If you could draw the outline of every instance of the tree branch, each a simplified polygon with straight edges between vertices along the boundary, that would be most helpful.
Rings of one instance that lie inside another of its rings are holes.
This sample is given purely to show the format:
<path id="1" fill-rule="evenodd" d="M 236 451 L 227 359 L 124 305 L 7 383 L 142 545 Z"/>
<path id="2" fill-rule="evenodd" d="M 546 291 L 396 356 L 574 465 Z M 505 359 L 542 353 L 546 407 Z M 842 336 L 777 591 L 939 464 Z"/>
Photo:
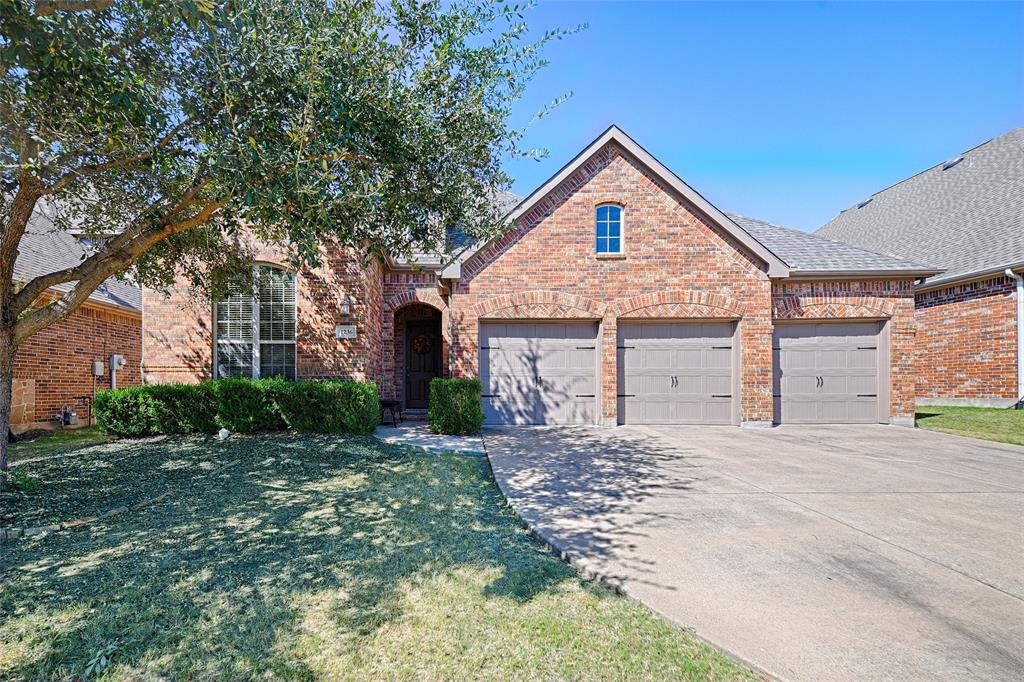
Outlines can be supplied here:
<path id="1" fill-rule="evenodd" d="M 62 281 L 77 281 L 76 285 L 60 298 L 18 319 L 15 325 L 14 337 L 16 344 L 52 324 L 68 317 L 87 301 L 96 288 L 110 277 L 122 271 L 143 254 L 158 243 L 171 236 L 206 223 L 227 204 L 226 200 L 207 201 L 200 210 L 184 220 L 144 231 L 116 252 L 102 252 L 87 259 L 76 267 L 64 272 L 64 277 L 73 277 Z M 35 291 L 39 289 L 37 282 L 50 276 L 33 279 L 15 298 L 23 297 L 31 285 Z M 29 301 L 33 300 L 49 287 L 45 287 L 37 292 Z"/>
<path id="2" fill-rule="evenodd" d="M 57 193 L 79 178 L 98 174 L 108 170 L 125 167 L 145 161 L 153 157 L 159 151 L 167 147 L 177 134 L 181 132 L 193 120 L 188 117 L 165 134 L 152 149 L 127 157 L 111 160 L 97 164 L 84 165 L 69 171 L 56 181 L 52 187 L 49 193 Z"/>
<path id="3" fill-rule="evenodd" d="M 36 7 L 36 12 L 37 16 L 50 16 L 59 10 L 71 12 L 76 12 L 91 11 L 100 12 L 106 10 L 113 4 L 113 0 L 37 0 Z"/>

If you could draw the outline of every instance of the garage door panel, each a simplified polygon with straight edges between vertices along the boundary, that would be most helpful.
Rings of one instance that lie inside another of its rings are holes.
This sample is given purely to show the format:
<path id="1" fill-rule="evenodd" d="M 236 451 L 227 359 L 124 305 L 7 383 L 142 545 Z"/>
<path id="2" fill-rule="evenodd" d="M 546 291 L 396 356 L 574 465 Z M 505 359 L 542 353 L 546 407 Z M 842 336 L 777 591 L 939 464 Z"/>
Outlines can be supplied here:
<path id="1" fill-rule="evenodd" d="M 881 324 L 877 322 L 840 322 L 828 323 L 779 325 L 775 328 L 773 344 L 776 416 L 782 423 L 823 423 L 876 422 L 878 418 L 879 369 L 878 342 Z"/>
<path id="2" fill-rule="evenodd" d="M 618 370 L 620 395 L 619 404 L 620 420 L 625 423 L 671 424 L 676 423 L 731 423 L 733 419 L 732 408 L 733 357 L 732 346 L 735 323 L 648 322 L 644 323 L 620 323 L 619 328 Z"/>
<path id="3" fill-rule="evenodd" d="M 596 416 L 596 367 L 597 325 L 593 322 L 551 323 L 528 321 L 482 323 L 480 331 L 480 375 L 485 387 L 484 411 L 486 423 L 530 424 L 553 423 L 593 423 Z"/>

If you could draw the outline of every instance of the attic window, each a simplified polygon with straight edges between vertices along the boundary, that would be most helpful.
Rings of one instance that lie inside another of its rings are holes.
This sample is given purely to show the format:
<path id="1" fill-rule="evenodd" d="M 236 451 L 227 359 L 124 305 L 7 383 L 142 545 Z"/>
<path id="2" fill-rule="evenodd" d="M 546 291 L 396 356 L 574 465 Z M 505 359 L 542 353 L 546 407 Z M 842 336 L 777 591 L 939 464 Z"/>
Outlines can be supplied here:
<path id="1" fill-rule="evenodd" d="M 945 162 L 942 167 L 942 170 L 947 170 L 957 165 L 962 161 L 964 157 L 960 156 L 956 158 Z"/>
<path id="2" fill-rule="evenodd" d="M 869 198 L 857 204 L 857 208 L 859 209 L 864 207 L 870 203 L 872 202 L 874 197 L 869 197 Z"/>

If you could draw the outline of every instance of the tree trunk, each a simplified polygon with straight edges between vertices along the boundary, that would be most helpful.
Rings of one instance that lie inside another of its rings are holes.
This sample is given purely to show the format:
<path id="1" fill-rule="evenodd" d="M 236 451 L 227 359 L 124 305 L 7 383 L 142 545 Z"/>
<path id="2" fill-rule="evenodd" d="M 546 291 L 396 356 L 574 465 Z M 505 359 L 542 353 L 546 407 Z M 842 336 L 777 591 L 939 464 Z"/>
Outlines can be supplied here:
<path id="1" fill-rule="evenodd" d="M 10 423 L 12 404 L 12 390 L 14 358 L 16 350 L 13 333 L 13 326 L 0 327 L 0 490 L 6 483 L 6 474 L 9 466 L 8 455 L 8 435 L 10 431 Z"/>

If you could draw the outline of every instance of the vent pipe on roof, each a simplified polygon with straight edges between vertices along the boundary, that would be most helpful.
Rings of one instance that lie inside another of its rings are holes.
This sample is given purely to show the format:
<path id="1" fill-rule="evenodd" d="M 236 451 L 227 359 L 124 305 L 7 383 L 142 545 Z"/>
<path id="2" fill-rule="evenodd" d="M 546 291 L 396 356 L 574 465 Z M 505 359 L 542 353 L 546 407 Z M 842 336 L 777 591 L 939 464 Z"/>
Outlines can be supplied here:
<path id="1" fill-rule="evenodd" d="M 1016 280 L 1016 293 L 1017 369 L 1017 383 L 1016 390 L 1017 400 L 1015 405 L 1016 409 L 1024 409 L 1024 275 L 1014 273 L 1012 269 L 1008 268 L 1005 271 L 1006 276 Z"/>

